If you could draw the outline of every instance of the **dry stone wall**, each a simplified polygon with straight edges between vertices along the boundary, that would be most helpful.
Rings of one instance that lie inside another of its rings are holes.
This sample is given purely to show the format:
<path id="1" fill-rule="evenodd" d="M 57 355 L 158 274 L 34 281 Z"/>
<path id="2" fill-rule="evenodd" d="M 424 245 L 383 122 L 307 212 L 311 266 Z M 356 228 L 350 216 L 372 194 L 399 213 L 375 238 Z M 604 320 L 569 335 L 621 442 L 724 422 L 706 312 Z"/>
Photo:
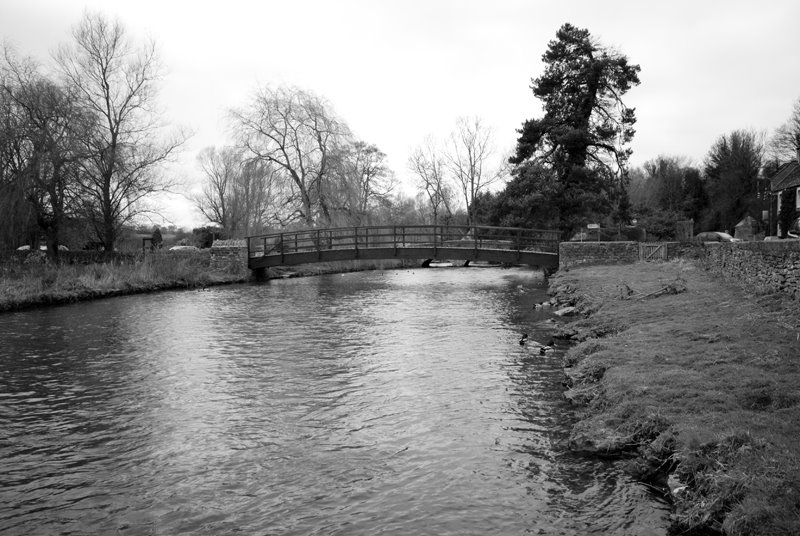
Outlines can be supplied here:
<path id="1" fill-rule="evenodd" d="M 638 243 L 630 241 L 618 242 L 588 242 L 563 242 L 559 244 L 559 269 L 567 269 L 582 265 L 615 264 L 630 264 L 638 261 Z"/>
<path id="2" fill-rule="evenodd" d="M 723 277 L 734 280 L 751 288 L 764 292 L 780 292 L 785 293 L 796 299 L 800 299 L 800 240 L 783 240 L 782 241 L 723 243 L 708 243 L 704 245 L 705 254 L 702 258 L 702 262 L 707 269 Z"/>
<path id="3" fill-rule="evenodd" d="M 212 245 L 210 267 L 211 270 L 231 273 L 239 273 L 247 270 L 247 257 L 248 253 L 246 240 L 216 240 Z"/>
<path id="4" fill-rule="evenodd" d="M 696 260 L 708 270 L 720 276 L 761 292 L 781 292 L 800 300 L 800 240 L 782 240 L 778 241 L 756 241 L 725 243 L 710 243 L 674 242 L 665 243 L 668 259 L 683 258 Z M 631 264 L 639 261 L 638 242 L 563 242 L 559 248 L 559 270 L 584 265 L 613 264 Z"/>

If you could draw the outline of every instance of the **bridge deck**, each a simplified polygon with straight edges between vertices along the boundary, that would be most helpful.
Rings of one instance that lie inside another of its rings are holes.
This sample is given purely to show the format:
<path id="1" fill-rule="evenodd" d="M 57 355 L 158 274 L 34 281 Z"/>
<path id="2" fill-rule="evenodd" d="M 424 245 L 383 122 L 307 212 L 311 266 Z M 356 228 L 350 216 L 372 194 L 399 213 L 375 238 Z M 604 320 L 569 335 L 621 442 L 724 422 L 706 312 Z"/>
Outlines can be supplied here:
<path id="1" fill-rule="evenodd" d="M 248 238 L 248 265 L 250 269 L 261 269 L 274 266 L 360 259 L 438 259 L 516 263 L 556 268 L 558 261 L 558 231 L 482 226 L 416 226 L 382 226 L 308 230 L 268 234 Z"/>

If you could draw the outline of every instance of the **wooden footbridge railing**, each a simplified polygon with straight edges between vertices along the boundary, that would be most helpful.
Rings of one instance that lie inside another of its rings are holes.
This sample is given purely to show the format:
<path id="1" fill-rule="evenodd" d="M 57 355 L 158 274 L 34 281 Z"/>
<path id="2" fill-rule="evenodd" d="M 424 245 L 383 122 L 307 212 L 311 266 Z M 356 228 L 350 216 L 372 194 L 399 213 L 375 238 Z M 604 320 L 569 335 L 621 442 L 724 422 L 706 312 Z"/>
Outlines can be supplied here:
<path id="1" fill-rule="evenodd" d="M 466 262 L 478 260 L 526 264 L 547 267 L 558 267 L 558 231 L 484 226 L 395 225 L 364 227 L 324 228 L 282 232 L 248 237 L 248 267 L 255 270 L 273 266 L 359 259 L 388 259 L 393 258 L 462 260 Z"/>

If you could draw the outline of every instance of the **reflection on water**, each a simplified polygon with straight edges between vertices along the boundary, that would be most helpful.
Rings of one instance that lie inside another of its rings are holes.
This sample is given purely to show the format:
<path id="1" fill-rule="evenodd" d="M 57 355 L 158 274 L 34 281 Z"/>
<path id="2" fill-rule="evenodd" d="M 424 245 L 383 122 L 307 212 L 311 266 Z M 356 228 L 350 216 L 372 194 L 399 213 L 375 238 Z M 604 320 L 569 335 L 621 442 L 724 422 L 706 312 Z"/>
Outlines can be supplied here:
<path id="1" fill-rule="evenodd" d="M 0 316 L 0 506 L 0 532 L 8 534 L 565 534 L 664 534 L 666 508 L 610 464 L 573 457 L 560 446 L 574 417 L 561 397 L 559 356 L 542 358 L 516 343 L 521 330 L 546 338 L 538 324 L 547 314 L 531 312 L 530 304 L 545 298 L 542 280 L 532 271 L 471 268 L 372 272 L 269 282 L 265 284 L 129 297 Z"/>

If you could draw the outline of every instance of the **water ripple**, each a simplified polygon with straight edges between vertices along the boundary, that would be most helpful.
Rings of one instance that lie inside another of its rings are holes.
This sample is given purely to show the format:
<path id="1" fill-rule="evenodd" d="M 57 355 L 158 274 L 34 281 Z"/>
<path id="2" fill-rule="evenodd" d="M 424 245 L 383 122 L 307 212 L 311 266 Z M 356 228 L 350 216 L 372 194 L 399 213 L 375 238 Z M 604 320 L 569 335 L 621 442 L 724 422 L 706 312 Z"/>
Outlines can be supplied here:
<path id="1" fill-rule="evenodd" d="M 611 464 L 575 458 L 563 449 L 563 441 L 574 416 L 562 400 L 558 359 L 530 355 L 515 339 L 544 317 L 530 311 L 530 304 L 545 298 L 540 279 L 526 270 L 453 269 L 362 273 L 270 282 L 266 284 L 130 297 L 6 315 L 0 325 L 0 430 L 0 531 L 4 534 L 438 534 L 663 534 L 665 508 Z"/>

